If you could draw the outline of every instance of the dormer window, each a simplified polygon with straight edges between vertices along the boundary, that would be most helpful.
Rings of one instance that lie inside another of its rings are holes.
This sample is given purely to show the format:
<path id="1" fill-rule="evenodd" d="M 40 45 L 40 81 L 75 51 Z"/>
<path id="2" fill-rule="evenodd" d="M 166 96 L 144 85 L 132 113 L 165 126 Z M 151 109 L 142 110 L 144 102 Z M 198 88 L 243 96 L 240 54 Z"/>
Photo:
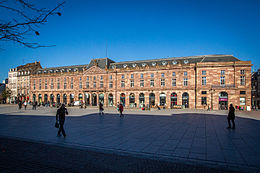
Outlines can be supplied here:
<path id="1" fill-rule="evenodd" d="M 117 67 L 114 65 L 112 65 L 112 69 L 115 69 Z"/>
<path id="2" fill-rule="evenodd" d="M 190 62 L 188 60 L 184 60 L 184 64 L 188 64 Z"/>
<path id="3" fill-rule="evenodd" d="M 59 70 L 55 70 L 56 74 Z"/>
<path id="4" fill-rule="evenodd" d="M 75 68 L 74 71 L 75 72 L 79 69 Z"/>
<path id="5" fill-rule="evenodd" d="M 152 66 L 156 66 L 156 62 L 154 62 L 153 61 Z"/>
<path id="6" fill-rule="evenodd" d="M 123 67 L 126 68 L 127 66 L 127 64 L 124 64 Z"/>
<path id="7" fill-rule="evenodd" d="M 146 63 L 144 63 L 143 62 L 142 67 L 145 67 L 146 65 Z"/>
<path id="8" fill-rule="evenodd" d="M 132 67 L 136 67 L 137 65 L 138 64 L 133 64 Z"/>
<path id="9" fill-rule="evenodd" d="M 162 65 L 167 65 L 167 63 L 168 62 L 164 61 L 163 60 Z"/>
<path id="10" fill-rule="evenodd" d="M 175 65 L 177 64 L 177 61 L 172 61 L 172 64 Z"/>
<path id="11" fill-rule="evenodd" d="M 46 71 L 45 69 L 44 73 L 48 72 Z"/>

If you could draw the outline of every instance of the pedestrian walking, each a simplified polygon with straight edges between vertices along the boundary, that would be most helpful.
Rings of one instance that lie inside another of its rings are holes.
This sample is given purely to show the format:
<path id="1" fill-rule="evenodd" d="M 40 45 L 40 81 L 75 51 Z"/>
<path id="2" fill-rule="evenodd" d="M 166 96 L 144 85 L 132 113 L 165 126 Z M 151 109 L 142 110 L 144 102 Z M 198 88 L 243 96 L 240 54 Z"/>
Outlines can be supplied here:
<path id="1" fill-rule="evenodd" d="M 26 102 L 25 100 L 24 105 L 25 111 L 27 107 L 27 100 Z"/>
<path id="2" fill-rule="evenodd" d="M 22 102 L 20 101 L 19 100 L 18 105 L 19 109 L 23 108 L 22 107 Z"/>
<path id="3" fill-rule="evenodd" d="M 226 128 L 231 128 L 231 122 L 229 121 L 232 121 L 232 129 L 235 129 L 235 121 L 234 123 L 235 117 L 235 109 L 232 104 L 230 104 L 228 116 L 227 118 L 228 122 L 228 127 Z"/>
<path id="4" fill-rule="evenodd" d="M 104 114 L 103 110 L 104 111 L 103 105 L 101 101 L 99 104 L 99 115 L 103 115 Z"/>
<path id="5" fill-rule="evenodd" d="M 66 135 L 63 125 L 64 127 L 65 119 L 65 115 L 68 115 L 68 112 L 65 106 L 65 104 L 61 104 L 63 105 L 57 110 L 56 117 L 56 124 L 58 121 L 59 125 L 59 128 L 57 136 L 61 136 L 60 132 L 61 133 L 62 131 L 63 136 L 66 137 Z"/>
<path id="6" fill-rule="evenodd" d="M 123 105 L 121 104 L 119 104 L 119 107 L 120 117 L 124 117 L 123 112 Z"/>

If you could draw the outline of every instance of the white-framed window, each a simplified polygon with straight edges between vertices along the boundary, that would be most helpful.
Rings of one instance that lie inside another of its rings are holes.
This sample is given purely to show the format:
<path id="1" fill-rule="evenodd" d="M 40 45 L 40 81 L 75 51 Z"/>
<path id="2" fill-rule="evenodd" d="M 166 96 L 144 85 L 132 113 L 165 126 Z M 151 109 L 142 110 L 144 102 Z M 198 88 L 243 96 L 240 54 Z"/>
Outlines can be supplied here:
<path id="1" fill-rule="evenodd" d="M 151 78 L 154 78 L 154 73 L 151 73 Z"/>
<path id="2" fill-rule="evenodd" d="M 240 97 L 240 105 L 246 105 L 246 98 L 244 97 Z"/>
<path id="3" fill-rule="evenodd" d="M 245 74 L 245 70 L 240 70 L 240 74 L 243 75 Z"/>
<path id="4" fill-rule="evenodd" d="M 130 87 L 134 87 L 134 80 L 130 80 Z"/>
<path id="5" fill-rule="evenodd" d="M 144 87 L 144 80 L 140 80 L 140 87 Z"/>
<path id="6" fill-rule="evenodd" d="M 188 78 L 184 78 L 184 86 L 188 86 Z"/>
<path id="7" fill-rule="evenodd" d="M 206 82 L 206 77 L 202 77 L 202 85 L 206 85 L 206 84 L 207 80 Z"/>
<path id="8" fill-rule="evenodd" d="M 176 86 L 176 79 L 172 79 L 172 86 Z"/>
<path id="9" fill-rule="evenodd" d="M 240 85 L 245 85 L 245 76 L 240 76 Z"/>
<path id="10" fill-rule="evenodd" d="M 151 79 L 150 82 L 150 86 L 153 87 L 154 87 L 154 79 Z"/>
<path id="11" fill-rule="evenodd" d="M 47 89 L 47 79 L 45 79 L 45 89 Z"/>
<path id="12" fill-rule="evenodd" d="M 225 76 L 221 76 L 220 79 L 220 85 L 225 85 Z"/>
<path id="13" fill-rule="evenodd" d="M 144 76 L 141 72 L 140 77 L 141 78 L 142 78 L 143 80 Z"/>
<path id="14" fill-rule="evenodd" d="M 206 71 L 204 69 L 202 72 L 202 75 L 206 75 Z"/>
<path id="15" fill-rule="evenodd" d="M 221 75 L 225 75 L 225 70 L 221 70 Z"/>
<path id="16" fill-rule="evenodd" d="M 134 74 L 131 74 L 131 79 L 135 78 L 134 77 Z"/>
<path id="17" fill-rule="evenodd" d="M 165 85 L 165 79 L 161 79 L 161 87 L 164 87 Z"/>
<path id="18" fill-rule="evenodd" d="M 187 71 L 184 71 L 184 76 L 187 76 Z"/>
<path id="19" fill-rule="evenodd" d="M 82 78 L 80 76 L 79 81 L 79 88 L 82 89 Z"/>
<path id="20" fill-rule="evenodd" d="M 51 89 L 55 88 L 54 87 L 53 82 L 53 77 L 51 80 Z"/>
<path id="21" fill-rule="evenodd" d="M 109 81 L 109 88 L 113 88 L 113 81 Z"/>
<path id="22" fill-rule="evenodd" d="M 176 72 L 172 72 L 172 76 L 175 77 L 176 76 Z"/>
<path id="23" fill-rule="evenodd" d="M 164 78 L 165 77 L 165 73 L 161 73 L 161 77 Z"/>
<path id="24" fill-rule="evenodd" d="M 121 88 L 124 88 L 125 86 L 125 81 L 123 79 L 121 82 Z"/>
<path id="25" fill-rule="evenodd" d="M 71 77 L 71 89 L 73 89 L 73 77 Z"/>

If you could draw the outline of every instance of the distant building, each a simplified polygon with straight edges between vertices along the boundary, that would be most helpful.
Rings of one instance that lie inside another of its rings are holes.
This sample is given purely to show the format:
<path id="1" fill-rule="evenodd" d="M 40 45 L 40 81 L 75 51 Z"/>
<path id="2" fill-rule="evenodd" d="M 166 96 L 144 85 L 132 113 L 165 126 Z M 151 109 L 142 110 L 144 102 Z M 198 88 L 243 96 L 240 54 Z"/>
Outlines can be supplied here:
<path id="1" fill-rule="evenodd" d="M 197 109 L 227 109 L 230 103 L 236 106 L 240 106 L 245 109 L 251 106 L 251 67 L 252 65 L 250 61 L 242 61 L 231 55 L 207 55 L 203 56 L 194 56 L 147 60 L 116 62 L 108 58 L 94 59 L 87 65 L 82 65 L 59 67 L 40 69 L 31 74 L 30 87 L 30 101 L 58 103 L 72 104 L 76 100 L 80 100 L 85 104 L 91 106 L 97 106 L 99 102 L 103 102 L 105 106 L 115 106 L 120 102 L 126 107 L 140 107 L 145 106 L 154 107 L 158 106 L 168 108 L 175 108 L 179 107 Z"/>
<path id="2" fill-rule="evenodd" d="M 30 74 L 35 71 L 42 68 L 39 61 L 38 63 L 37 61 L 33 63 L 28 63 L 25 65 L 18 66 L 17 68 L 13 68 L 9 70 L 8 76 L 8 80 L 9 82 L 8 87 L 12 92 L 11 97 L 9 102 L 12 103 L 14 103 L 17 99 L 22 100 L 29 100 L 30 82 Z"/>
<path id="3" fill-rule="evenodd" d="M 253 72 L 252 77 L 252 83 L 251 81 L 252 85 L 252 107 L 255 108 L 256 108 L 260 109 L 260 70 L 259 68 L 257 72 Z"/>
<path id="4" fill-rule="evenodd" d="M 5 101 L 2 95 L 3 92 L 5 91 L 6 85 L 5 83 L 0 83 L 0 103 L 4 103 Z"/>

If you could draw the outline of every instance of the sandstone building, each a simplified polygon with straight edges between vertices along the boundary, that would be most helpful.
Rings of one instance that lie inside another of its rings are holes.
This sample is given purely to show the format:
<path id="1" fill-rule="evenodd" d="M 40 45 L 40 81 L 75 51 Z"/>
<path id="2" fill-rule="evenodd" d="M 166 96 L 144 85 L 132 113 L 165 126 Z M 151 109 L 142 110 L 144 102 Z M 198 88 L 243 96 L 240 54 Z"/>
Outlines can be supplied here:
<path id="1" fill-rule="evenodd" d="M 99 102 L 103 102 L 105 106 L 116 106 L 119 101 L 126 107 L 141 107 L 145 105 L 166 107 L 167 108 L 173 108 L 180 107 L 205 109 L 209 108 L 214 109 L 226 109 L 229 103 L 243 107 L 251 106 L 251 61 L 242 61 L 231 55 L 206 55 L 204 56 L 197 56 L 181 57 L 162 59 L 116 62 L 108 58 L 95 59 L 91 60 L 89 64 L 81 65 L 48 68 L 40 69 L 31 74 L 30 87 L 30 100 L 41 102 L 72 103 L 77 100 L 80 100 L 87 105 L 96 106 Z"/>

